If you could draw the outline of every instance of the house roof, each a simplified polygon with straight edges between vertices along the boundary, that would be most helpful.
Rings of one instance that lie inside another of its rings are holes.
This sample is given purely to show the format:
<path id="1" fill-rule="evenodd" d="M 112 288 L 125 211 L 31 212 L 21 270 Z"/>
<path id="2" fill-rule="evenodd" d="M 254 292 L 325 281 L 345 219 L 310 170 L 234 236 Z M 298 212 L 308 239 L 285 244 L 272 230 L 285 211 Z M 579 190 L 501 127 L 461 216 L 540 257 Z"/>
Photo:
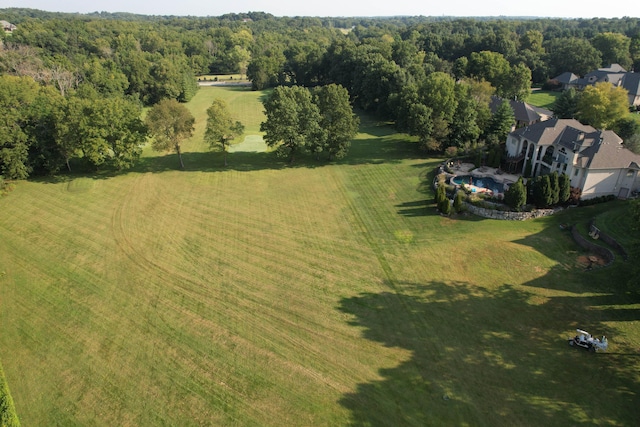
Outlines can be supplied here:
<path id="1" fill-rule="evenodd" d="M 636 95 L 640 95 L 640 73 L 629 72 L 624 75 L 621 82 L 622 87 L 627 90 L 629 94 Z"/>
<path id="2" fill-rule="evenodd" d="M 590 169 L 616 169 L 633 168 L 637 169 L 640 164 L 640 155 L 636 154 L 625 148 L 622 144 L 622 139 L 611 130 L 600 131 L 600 141 L 582 152 L 581 157 L 585 156 L 588 161 L 586 166 Z"/>
<path id="3" fill-rule="evenodd" d="M 556 77 L 552 79 L 555 80 L 562 84 L 568 84 L 572 83 L 579 78 L 578 76 L 570 72 L 565 72 Z"/>
<path id="4" fill-rule="evenodd" d="M 563 132 L 568 128 L 576 130 L 576 135 L 580 132 L 586 135 L 596 130 L 590 126 L 584 125 L 574 119 L 564 119 L 552 118 L 552 119 L 527 126 L 516 130 L 512 134 L 521 136 L 540 145 L 552 145 L 555 143 L 561 143 Z M 572 133 L 567 133 L 565 139 L 570 137 Z"/>
<path id="5" fill-rule="evenodd" d="M 543 116 L 549 117 L 553 116 L 553 112 L 542 108 L 536 107 L 521 101 L 513 100 L 509 100 L 510 106 L 514 113 L 515 120 L 519 122 L 528 123 L 532 123 L 543 120 Z M 499 105 L 505 100 L 496 96 L 492 96 L 490 102 L 490 108 L 493 114 L 498 110 Z"/>
<path id="6" fill-rule="evenodd" d="M 620 65 L 616 63 L 612 64 L 610 64 L 610 67 L 600 68 L 600 70 L 611 73 L 625 73 L 628 71 L 625 69 Z"/>
<path id="7" fill-rule="evenodd" d="M 608 69 L 599 69 L 590 72 L 585 75 L 584 79 L 591 83 L 600 82 L 608 82 L 614 85 L 618 85 L 621 80 L 626 73 L 626 71 L 622 72 L 616 72 L 608 71 Z"/>
<path id="8" fill-rule="evenodd" d="M 577 166 L 592 169 L 612 169 L 633 168 L 640 169 L 640 155 L 634 153 L 624 147 L 622 139 L 614 132 L 610 130 L 597 130 L 590 126 L 582 124 L 574 119 L 560 119 L 554 118 L 547 121 L 536 123 L 527 127 L 518 129 L 511 133 L 543 146 L 555 145 L 578 154 Z"/>

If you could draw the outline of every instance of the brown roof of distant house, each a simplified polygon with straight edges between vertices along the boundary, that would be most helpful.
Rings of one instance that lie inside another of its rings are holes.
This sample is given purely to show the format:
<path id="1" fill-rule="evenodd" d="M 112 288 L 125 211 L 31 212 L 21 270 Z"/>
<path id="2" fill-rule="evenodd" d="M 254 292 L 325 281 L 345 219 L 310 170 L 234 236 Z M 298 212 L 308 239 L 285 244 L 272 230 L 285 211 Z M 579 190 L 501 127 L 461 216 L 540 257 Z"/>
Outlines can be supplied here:
<path id="1" fill-rule="evenodd" d="M 552 79 L 555 80 L 563 84 L 569 84 L 579 79 L 580 78 L 576 75 L 570 72 L 565 72 L 556 77 Z"/>
<path id="2" fill-rule="evenodd" d="M 553 115 L 553 112 L 537 107 L 531 105 L 521 101 L 513 100 L 508 100 L 509 103 L 514 113 L 514 117 L 516 121 L 530 124 L 542 120 L 542 116 L 546 116 L 549 117 Z M 497 110 L 499 106 L 505 99 L 495 96 L 491 96 L 490 107 L 493 114 Z"/>

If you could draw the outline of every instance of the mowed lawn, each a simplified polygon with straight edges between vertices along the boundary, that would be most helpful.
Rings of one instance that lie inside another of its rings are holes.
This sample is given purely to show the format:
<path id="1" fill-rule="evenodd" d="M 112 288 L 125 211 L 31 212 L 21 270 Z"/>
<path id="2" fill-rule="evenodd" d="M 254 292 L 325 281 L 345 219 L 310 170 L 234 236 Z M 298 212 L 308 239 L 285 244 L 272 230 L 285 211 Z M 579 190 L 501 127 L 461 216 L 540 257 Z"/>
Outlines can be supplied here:
<path id="1" fill-rule="evenodd" d="M 263 93 L 236 88 L 205 88 L 188 104 L 197 118 L 195 137 L 184 144 L 185 171 L 177 170 L 177 157 L 147 151 L 136 170 L 114 176 L 77 176 L 21 182 L 0 204 L 0 358 L 22 425 L 325 426 L 329 425 L 414 426 L 437 425 L 634 425 L 640 415 L 640 301 L 625 287 L 627 263 L 617 259 L 613 267 L 587 273 L 577 261 L 581 253 L 559 223 L 585 223 L 593 217 L 624 235 L 625 204 L 617 203 L 572 210 L 557 217 L 524 222 L 501 222 L 466 216 L 449 219 L 436 215 L 429 183 L 439 159 L 424 159 L 407 137 L 365 116 L 349 156 L 333 165 L 305 158 L 290 166 L 268 152 L 234 152 L 224 169 L 221 153 L 208 152 L 201 140 L 207 108 L 214 96 L 225 98 L 252 135 L 259 134 Z M 568 347 L 567 339 L 578 326 L 610 338 L 610 352 L 595 355 Z"/>
<path id="2" fill-rule="evenodd" d="M 531 93 L 527 99 L 528 103 L 535 106 L 547 109 L 552 109 L 558 97 L 560 96 L 561 92 L 555 91 L 536 90 Z"/>

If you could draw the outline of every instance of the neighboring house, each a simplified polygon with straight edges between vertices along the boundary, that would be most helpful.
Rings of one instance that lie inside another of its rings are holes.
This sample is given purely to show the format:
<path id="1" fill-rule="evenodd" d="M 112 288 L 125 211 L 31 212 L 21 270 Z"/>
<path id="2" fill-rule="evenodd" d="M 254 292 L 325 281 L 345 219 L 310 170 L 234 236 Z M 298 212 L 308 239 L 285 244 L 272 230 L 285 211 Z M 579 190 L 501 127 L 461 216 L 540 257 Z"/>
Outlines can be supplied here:
<path id="1" fill-rule="evenodd" d="M 0 20 L 0 24 L 5 32 L 12 32 L 17 28 L 15 25 L 3 20 Z"/>
<path id="2" fill-rule="evenodd" d="M 577 88 L 580 78 L 576 75 L 570 72 L 566 72 L 550 80 L 554 81 L 561 86 L 562 90 L 567 90 L 571 88 Z"/>
<path id="3" fill-rule="evenodd" d="M 623 76 L 621 82 L 621 86 L 626 89 L 628 93 L 629 101 L 630 105 L 636 106 L 640 106 L 640 73 L 628 73 Z"/>
<path id="4" fill-rule="evenodd" d="M 640 106 L 640 74 L 627 71 L 618 64 L 612 64 L 608 67 L 599 69 L 590 72 L 581 78 L 570 72 L 566 72 L 550 80 L 559 83 L 564 91 L 572 87 L 578 90 L 582 90 L 589 85 L 594 85 L 599 82 L 608 82 L 615 86 L 621 86 L 628 91 L 629 104 L 633 106 Z"/>
<path id="5" fill-rule="evenodd" d="M 624 75 L 628 72 L 618 64 L 612 64 L 606 68 L 601 68 L 590 72 L 586 74 L 583 78 L 586 82 L 587 85 L 594 85 L 599 82 L 608 82 L 614 85 L 614 86 L 618 86 Z"/>
<path id="6" fill-rule="evenodd" d="M 512 130 L 550 119 L 553 115 L 553 112 L 539 107 L 536 107 L 521 101 L 509 100 L 510 106 L 514 113 L 515 123 Z M 492 96 L 489 105 L 492 114 L 495 113 L 499 106 L 504 100 L 496 96 Z"/>
<path id="7" fill-rule="evenodd" d="M 528 169 L 533 177 L 553 172 L 564 173 L 570 177 L 572 187 L 581 188 L 583 199 L 609 195 L 625 198 L 640 190 L 640 156 L 623 147 L 621 138 L 611 130 L 600 131 L 572 119 L 553 119 L 515 130 L 508 135 L 506 145 L 507 157 L 520 168 L 523 175 Z"/>

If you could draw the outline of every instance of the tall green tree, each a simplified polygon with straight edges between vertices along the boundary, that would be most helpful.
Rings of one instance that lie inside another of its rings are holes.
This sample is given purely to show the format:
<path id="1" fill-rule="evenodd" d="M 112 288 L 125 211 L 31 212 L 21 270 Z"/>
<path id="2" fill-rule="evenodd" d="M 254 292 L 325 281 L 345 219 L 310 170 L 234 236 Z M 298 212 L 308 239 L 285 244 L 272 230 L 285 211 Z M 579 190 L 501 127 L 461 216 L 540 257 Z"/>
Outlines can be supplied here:
<path id="1" fill-rule="evenodd" d="M 81 154 L 85 162 L 92 167 L 110 166 L 120 170 L 130 167 L 138 160 L 147 136 L 147 129 L 140 117 L 141 109 L 138 103 L 121 97 L 95 98 L 81 98 L 76 95 L 67 99 L 57 111 L 58 117 L 56 124 L 56 139 L 58 143 L 58 148 L 63 155 L 69 168 L 69 159 L 76 154 Z"/>
<path id="2" fill-rule="evenodd" d="M 531 70 L 522 62 L 511 67 L 508 75 L 503 76 L 498 85 L 496 91 L 498 95 L 506 99 L 515 99 L 521 101 L 526 101 L 531 91 L 531 81 L 532 77 Z"/>
<path id="3" fill-rule="evenodd" d="M 448 136 L 450 146 L 455 146 L 459 148 L 463 147 L 465 144 L 477 141 L 481 133 L 481 130 L 477 123 L 478 112 L 481 108 L 476 101 L 471 95 L 471 86 L 464 84 L 456 84 L 455 91 L 457 100 L 457 104 L 450 127 L 450 132 Z"/>
<path id="4" fill-rule="evenodd" d="M 566 203 L 569 199 L 571 194 L 570 177 L 565 173 L 559 175 L 558 179 L 560 191 L 559 192 L 559 198 L 558 203 L 562 204 Z"/>
<path id="5" fill-rule="evenodd" d="M 576 118 L 578 109 L 578 99 L 579 95 L 577 91 L 573 88 L 569 88 L 568 90 L 563 91 L 560 95 L 556 100 L 552 108 L 554 114 L 557 118 L 564 119 L 572 119 Z"/>
<path id="6" fill-rule="evenodd" d="M 636 134 L 640 134 L 640 122 L 633 117 L 634 116 L 630 114 L 615 122 L 612 128 L 616 134 L 624 140 L 626 140 Z"/>
<path id="7" fill-rule="evenodd" d="M 584 89 L 579 98 L 577 104 L 579 120 L 592 126 L 598 129 L 610 129 L 620 120 L 629 115 L 629 108 L 627 92 L 624 88 L 613 85 L 607 82 L 600 82 L 592 86 L 588 86 Z"/>
<path id="8" fill-rule="evenodd" d="M 519 177 L 517 181 L 513 184 L 509 186 L 508 190 L 505 192 L 504 199 L 505 203 L 513 210 L 520 210 L 526 203 L 526 189 L 523 183 L 522 177 Z"/>
<path id="9" fill-rule="evenodd" d="M 195 118 L 185 106 L 174 99 L 163 99 L 152 107 L 149 111 L 145 120 L 151 136 L 153 137 L 152 148 L 157 151 L 173 151 L 177 153 L 179 158 L 180 166 L 184 170 L 184 163 L 182 158 L 181 145 L 183 140 L 192 136 L 194 129 Z"/>
<path id="10" fill-rule="evenodd" d="M 637 154 L 640 154 L 640 133 L 637 133 L 624 140 L 623 144 L 625 148 L 626 148 Z"/>
<path id="11" fill-rule="evenodd" d="M 469 75 L 478 79 L 483 79 L 491 83 L 496 88 L 498 88 L 510 73 L 511 69 L 509 62 L 503 55 L 497 52 L 488 51 L 472 52 L 469 58 L 468 70 Z"/>
<path id="12" fill-rule="evenodd" d="M 506 142 L 506 138 L 515 123 L 515 118 L 513 110 L 510 105 L 509 101 L 505 100 L 499 104 L 490 121 L 486 136 L 487 141 L 491 144 L 498 144 Z"/>
<path id="13" fill-rule="evenodd" d="M 232 116 L 225 101 L 221 99 L 215 99 L 207 110 L 207 121 L 204 139 L 212 149 L 218 147 L 222 149 L 224 157 L 224 165 L 227 166 L 227 158 L 228 148 L 230 141 L 241 135 L 244 131 L 244 125 L 239 121 L 234 121 Z"/>
<path id="14" fill-rule="evenodd" d="M 26 179 L 33 170 L 28 160 L 29 149 L 32 143 L 32 139 L 27 129 L 28 124 L 33 120 L 30 110 L 41 88 L 31 77 L 0 76 L 0 118 L 0 174 L 9 179 Z"/>
<path id="15" fill-rule="evenodd" d="M 435 151 L 441 149 L 441 143 L 433 138 L 432 135 L 434 128 L 434 123 L 432 117 L 432 109 L 419 102 L 416 102 L 408 107 L 407 122 L 408 133 L 413 136 L 417 136 L 419 141 L 420 148 L 426 151 Z"/>
<path id="16" fill-rule="evenodd" d="M 567 37 L 563 38 L 553 38 L 545 46 L 547 50 L 551 78 L 566 72 L 570 72 L 582 76 L 591 71 L 600 67 L 602 60 L 600 52 L 586 39 L 575 37 Z"/>
<path id="17" fill-rule="evenodd" d="M 551 191 L 551 205 L 557 205 L 560 200 L 560 187 L 558 173 L 554 170 L 549 176 Z"/>
<path id="18" fill-rule="evenodd" d="M 264 139 L 268 147 L 277 147 L 277 154 L 283 157 L 287 157 L 290 163 L 294 162 L 297 154 L 310 146 L 323 146 L 325 135 L 319 124 L 321 119 L 318 106 L 313 103 L 310 91 L 304 87 L 296 86 L 288 87 L 280 86 L 275 88 L 269 97 L 263 103 L 265 110 L 266 119 L 260 126 L 261 131 L 265 132 Z"/>
<path id="19" fill-rule="evenodd" d="M 602 64 L 605 66 L 616 63 L 627 69 L 631 68 L 633 64 L 630 52 L 631 39 L 624 34 L 611 32 L 604 32 L 596 35 L 591 41 L 592 45 L 602 54 Z"/>
<path id="20" fill-rule="evenodd" d="M 326 135 L 324 142 L 324 151 L 326 151 L 330 160 L 343 158 L 348 152 L 351 141 L 356 134 L 360 123 L 359 117 L 355 115 L 349 101 L 349 94 L 345 87 L 331 83 L 330 85 L 322 86 L 316 88 L 313 93 L 314 97 L 314 103 L 318 106 L 320 114 L 320 125 Z"/>
<path id="21" fill-rule="evenodd" d="M 419 103 L 409 109 L 412 119 L 417 126 L 413 126 L 414 133 L 421 138 L 421 142 L 426 143 L 429 151 L 439 149 L 447 140 L 450 131 L 450 127 L 458 102 L 455 91 L 456 83 L 451 76 L 443 72 L 432 72 L 418 87 Z"/>

